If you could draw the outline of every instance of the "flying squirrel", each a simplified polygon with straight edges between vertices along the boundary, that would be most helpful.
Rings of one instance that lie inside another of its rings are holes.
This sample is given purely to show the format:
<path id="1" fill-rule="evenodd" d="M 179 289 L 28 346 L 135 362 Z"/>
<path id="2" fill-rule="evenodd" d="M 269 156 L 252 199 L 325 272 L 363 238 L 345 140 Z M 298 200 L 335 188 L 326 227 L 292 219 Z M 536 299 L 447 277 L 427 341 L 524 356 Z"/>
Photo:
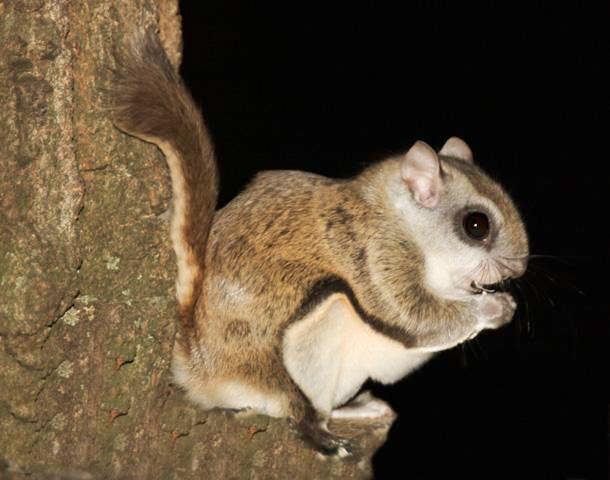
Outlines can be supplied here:
<path id="1" fill-rule="evenodd" d="M 437 352 L 454 347 L 486 329 L 496 329 L 511 321 L 517 305 L 508 293 L 494 290 L 496 284 L 525 273 L 528 255 L 528 239 L 521 217 L 507 193 L 475 164 L 468 144 L 452 136 L 438 152 L 419 140 L 406 153 L 388 158 L 367 168 L 353 178 L 337 180 L 299 171 L 271 171 L 259 173 L 248 187 L 223 208 L 215 212 L 219 179 L 213 145 L 199 110 L 154 32 L 133 34 L 129 46 L 119 53 L 111 98 L 112 119 L 120 130 L 159 147 L 168 162 L 172 186 L 171 238 L 177 262 L 176 294 L 179 307 L 179 325 L 172 361 L 174 378 L 192 400 L 206 409 L 218 408 L 246 410 L 289 419 L 304 440 L 321 453 L 345 455 L 352 449 L 349 440 L 330 433 L 326 424 L 331 417 L 384 415 L 389 407 L 379 400 L 364 396 L 354 398 L 368 378 L 387 384 L 400 380 Z"/>

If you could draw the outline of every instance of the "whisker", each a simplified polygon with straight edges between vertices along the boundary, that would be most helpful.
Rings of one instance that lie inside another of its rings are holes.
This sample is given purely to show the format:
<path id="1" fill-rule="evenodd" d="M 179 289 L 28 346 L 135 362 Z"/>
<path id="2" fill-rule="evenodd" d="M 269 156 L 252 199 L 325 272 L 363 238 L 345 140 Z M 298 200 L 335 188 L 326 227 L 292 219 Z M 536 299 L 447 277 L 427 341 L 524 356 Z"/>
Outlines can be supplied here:
<path id="1" fill-rule="evenodd" d="M 532 254 L 527 257 L 531 259 L 537 259 L 554 260 L 571 266 L 575 265 L 571 262 L 567 259 L 578 260 L 591 260 L 593 257 L 584 255 L 581 256 L 577 255 L 561 256 L 545 254 Z"/>
<path id="2" fill-rule="evenodd" d="M 530 286 L 532 290 L 536 295 L 538 299 L 546 300 L 552 308 L 556 308 L 555 301 L 554 303 L 552 297 L 548 294 L 548 292 L 546 296 L 544 296 L 532 281 L 527 279 L 528 278 L 524 278 L 523 281 Z"/>
<path id="3" fill-rule="evenodd" d="M 523 299 L 523 303 L 525 312 L 524 319 L 525 317 L 525 327 L 526 335 L 529 336 L 531 331 L 531 320 L 529 306 L 527 300 L 527 296 L 524 292 L 522 287 L 518 281 L 515 281 L 515 287 L 519 290 L 521 298 Z"/>
<path id="4" fill-rule="evenodd" d="M 486 260 L 485 262 L 484 273 L 482 279 L 482 284 L 487 284 L 491 283 L 489 280 L 490 277 L 489 272 L 490 268 L 489 264 L 489 260 Z"/>
<path id="5" fill-rule="evenodd" d="M 460 343 L 462 344 L 459 344 L 460 351 L 460 355 L 461 367 L 463 368 L 467 368 L 468 366 L 468 361 L 466 352 L 466 348 L 464 343 Z"/>
<path id="6" fill-rule="evenodd" d="M 497 259 L 494 260 L 499 264 L 499 265 L 513 274 L 517 274 L 518 272 L 518 270 L 514 268 L 511 267 L 505 263 Z"/>
<path id="7" fill-rule="evenodd" d="M 477 361 L 481 360 L 480 359 L 480 358 L 477 351 L 473 348 L 472 341 L 473 340 L 468 340 L 470 341 L 465 342 L 465 344 L 471 353 L 472 357 Z"/>
<path id="8" fill-rule="evenodd" d="M 472 278 L 477 276 L 480 271 L 481 267 L 480 263 L 477 267 L 475 267 L 472 271 L 468 272 L 460 278 L 460 284 L 468 279 Z"/>
<path id="9" fill-rule="evenodd" d="M 573 283 L 564 278 L 566 285 L 561 285 L 558 280 L 553 277 L 549 272 L 542 267 L 538 265 L 531 265 L 532 269 L 532 273 L 536 273 L 543 274 L 547 280 L 553 283 L 556 287 L 560 289 L 564 289 L 567 287 L 574 290 L 577 293 L 582 296 L 587 296 L 585 292 L 584 292 Z"/>
<path id="10" fill-rule="evenodd" d="M 531 257 L 530 256 L 529 254 L 528 254 L 524 254 L 526 255 L 519 255 L 511 257 L 509 256 L 504 255 L 500 255 L 497 257 L 502 258 L 508 260 L 523 260 Z"/>
<path id="11" fill-rule="evenodd" d="M 502 277 L 500 266 L 495 260 L 492 260 L 490 263 L 496 277 L 501 279 Z"/>
<path id="12" fill-rule="evenodd" d="M 551 260 L 555 260 L 563 263 L 569 265 L 573 265 L 573 263 L 568 261 L 568 259 L 577 260 L 590 260 L 593 258 L 591 256 L 581 255 L 562 255 L 562 256 L 546 254 L 527 254 L 529 255 L 505 256 L 505 255 L 500 257 L 509 260 L 540 259 Z"/>
<path id="13" fill-rule="evenodd" d="M 484 262 L 480 262 L 476 267 L 459 278 L 457 283 L 460 285 L 464 282 L 472 278 L 476 278 L 480 272 L 483 267 Z M 469 293 L 473 293 L 473 290 L 463 289 L 468 291 Z"/>
<path id="14" fill-rule="evenodd" d="M 487 267 L 488 281 L 485 283 L 490 283 L 488 284 L 494 283 L 494 275 L 493 277 L 495 267 L 492 259 L 488 259 L 487 263 Z"/>
<path id="15" fill-rule="evenodd" d="M 476 337 L 472 339 L 472 346 L 473 350 L 475 350 L 475 346 L 483 360 L 488 360 L 489 358 L 479 339 Z"/>

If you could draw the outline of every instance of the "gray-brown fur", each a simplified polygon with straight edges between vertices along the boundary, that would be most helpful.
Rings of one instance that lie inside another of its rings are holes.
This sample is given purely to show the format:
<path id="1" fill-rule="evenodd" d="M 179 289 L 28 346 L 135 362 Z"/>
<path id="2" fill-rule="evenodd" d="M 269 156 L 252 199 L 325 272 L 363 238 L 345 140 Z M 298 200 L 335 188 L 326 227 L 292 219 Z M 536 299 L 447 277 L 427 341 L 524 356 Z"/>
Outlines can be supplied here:
<path id="1" fill-rule="evenodd" d="M 411 348 L 447 344 L 471 331 L 476 320 L 470 301 L 444 299 L 429 291 L 424 284 L 423 252 L 401 226 L 404 221 L 383 196 L 384 184 L 397 168 L 397 158 L 373 166 L 354 179 L 337 181 L 309 173 L 289 171 L 266 172 L 258 175 L 249 187 L 212 218 L 216 194 L 216 172 L 212 148 L 199 112 L 166 57 L 154 34 L 140 38 L 123 62 L 116 94 L 115 118 L 120 127 L 137 136 L 171 142 L 180 153 L 185 174 L 190 218 L 184 233 L 202 266 L 201 291 L 197 290 L 193 329 L 188 333 L 190 350 L 178 352 L 197 387 L 235 379 L 260 391 L 283 396 L 289 405 L 289 414 L 303 435 L 324 451 L 331 451 L 343 443 L 321 430 L 313 407 L 289 375 L 282 360 L 282 339 L 287 328 L 302 318 L 313 305 L 332 293 L 343 292 L 366 323 L 381 333 Z M 508 241 L 528 249 L 520 219 L 508 196 L 474 165 L 445 157 L 443 182 L 467 182 L 495 203 L 508 219 Z M 451 214 L 455 201 L 449 196 L 439 208 Z"/>

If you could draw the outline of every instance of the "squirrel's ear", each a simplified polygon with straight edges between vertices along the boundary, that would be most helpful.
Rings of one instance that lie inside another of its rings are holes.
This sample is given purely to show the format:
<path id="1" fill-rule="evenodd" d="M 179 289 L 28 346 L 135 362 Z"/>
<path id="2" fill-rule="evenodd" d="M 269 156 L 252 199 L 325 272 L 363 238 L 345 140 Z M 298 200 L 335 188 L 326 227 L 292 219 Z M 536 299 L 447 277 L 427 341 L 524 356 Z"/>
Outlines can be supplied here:
<path id="1" fill-rule="evenodd" d="M 470 148 L 464 141 L 457 137 L 450 137 L 446 142 L 438 154 L 445 156 L 451 157 L 463 160 L 470 163 L 473 163 L 473 156 L 472 152 Z"/>
<path id="2" fill-rule="evenodd" d="M 441 178 L 440 163 L 436 152 L 427 144 L 421 141 L 417 141 L 404 156 L 401 163 L 401 175 L 413 197 L 416 202 L 426 208 L 434 208 L 438 204 L 441 188 Z"/>

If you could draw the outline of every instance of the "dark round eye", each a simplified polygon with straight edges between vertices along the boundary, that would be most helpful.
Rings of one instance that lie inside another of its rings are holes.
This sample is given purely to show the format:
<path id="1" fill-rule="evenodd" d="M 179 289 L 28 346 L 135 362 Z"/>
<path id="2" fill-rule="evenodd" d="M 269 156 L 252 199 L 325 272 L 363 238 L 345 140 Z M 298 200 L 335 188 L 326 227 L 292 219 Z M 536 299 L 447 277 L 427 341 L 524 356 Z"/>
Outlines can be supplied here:
<path id="1" fill-rule="evenodd" d="M 488 216 L 481 212 L 470 212 L 465 215 L 463 221 L 463 227 L 466 234 L 471 238 L 478 241 L 482 241 L 486 239 L 490 232 L 490 222 Z"/>

